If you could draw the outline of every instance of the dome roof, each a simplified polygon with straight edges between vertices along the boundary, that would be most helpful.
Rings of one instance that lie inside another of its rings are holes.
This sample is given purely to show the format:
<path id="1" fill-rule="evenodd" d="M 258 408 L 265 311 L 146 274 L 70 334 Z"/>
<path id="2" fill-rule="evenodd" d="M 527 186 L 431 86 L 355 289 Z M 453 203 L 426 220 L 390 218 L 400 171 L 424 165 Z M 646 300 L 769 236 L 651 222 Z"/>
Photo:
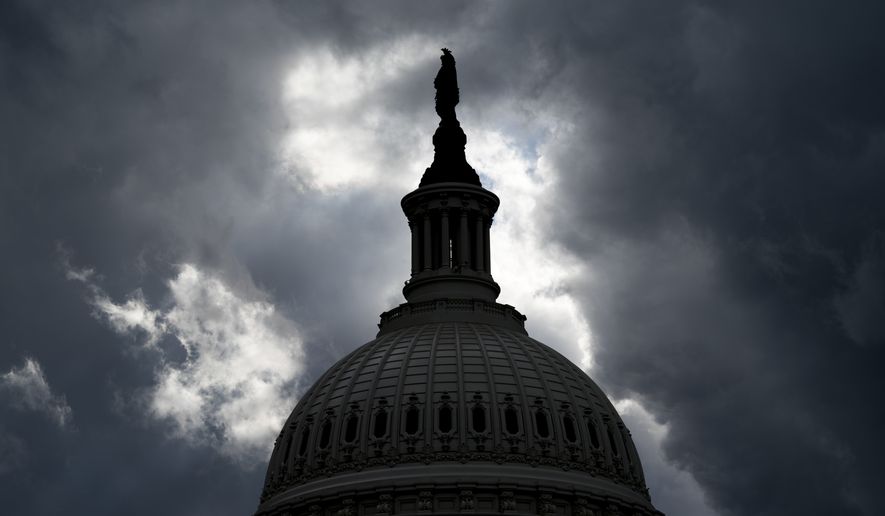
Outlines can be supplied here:
<path id="1" fill-rule="evenodd" d="M 633 513 L 652 514 L 637 453 L 626 427 L 603 392 L 583 371 L 553 349 L 529 337 L 521 327 L 522 316 L 506 305 L 477 303 L 470 314 L 485 314 L 474 322 L 465 322 L 464 310 L 436 306 L 429 319 L 414 303 L 409 314 L 398 317 L 399 327 L 384 325 L 378 338 L 358 348 L 329 369 L 300 400 L 280 434 L 271 459 L 259 513 L 288 506 L 298 515 L 332 495 L 387 492 L 393 501 L 396 493 L 419 503 L 418 495 L 469 483 L 471 496 L 479 496 L 485 485 L 494 496 L 495 509 L 501 509 L 500 492 L 511 493 L 514 508 L 520 503 L 520 486 L 543 491 L 555 502 L 557 493 L 577 494 L 590 506 L 604 507 L 613 500 Z M 451 496 L 462 496 L 463 489 L 454 489 Z M 527 504 L 537 503 L 537 492 Z"/>

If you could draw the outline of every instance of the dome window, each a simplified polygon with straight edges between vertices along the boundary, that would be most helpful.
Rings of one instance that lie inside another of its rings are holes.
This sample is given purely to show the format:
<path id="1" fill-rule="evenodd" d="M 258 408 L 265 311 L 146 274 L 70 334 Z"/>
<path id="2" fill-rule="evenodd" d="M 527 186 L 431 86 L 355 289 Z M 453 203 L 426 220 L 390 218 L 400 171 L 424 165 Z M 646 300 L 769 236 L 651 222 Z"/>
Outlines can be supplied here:
<path id="1" fill-rule="evenodd" d="M 375 417 L 373 431 L 374 438 L 381 438 L 385 436 L 387 432 L 387 425 L 388 415 L 386 410 L 382 409 L 375 413 Z"/>
<path id="2" fill-rule="evenodd" d="M 298 451 L 299 456 L 304 456 L 307 450 L 310 436 L 310 426 L 304 428 L 302 432 L 299 447 L 299 453 Z"/>
<path id="3" fill-rule="evenodd" d="M 345 431 L 344 440 L 348 443 L 352 443 L 356 440 L 359 421 L 359 416 L 353 412 L 348 418 L 345 427 Z"/>
<path id="4" fill-rule="evenodd" d="M 420 410 L 415 406 L 411 406 L 406 409 L 405 426 L 405 433 L 411 435 L 417 434 L 419 430 L 420 414 Z"/>
<path id="5" fill-rule="evenodd" d="M 505 409 L 504 413 L 505 419 L 505 428 L 508 434 L 514 435 L 519 433 L 519 426 L 517 410 L 514 406 L 510 406 Z"/>
<path id="6" fill-rule="evenodd" d="M 608 439 L 610 445 L 614 456 L 618 456 L 620 455 L 618 446 L 613 434 L 611 427 L 607 425 L 606 427 L 606 431 Z"/>
<path id="7" fill-rule="evenodd" d="M 323 424 L 321 431 L 319 447 L 320 449 L 324 449 L 328 448 L 331 439 L 332 427 L 332 420 L 326 420 Z"/>
<path id="8" fill-rule="evenodd" d="M 592 416 L 588 415 L 587 420 L 587 428 L 590 439 L 591 445 L 595 448 L 600 448 L 600 443 L 597 428 Z"/>
<path id="9" fill-rule="evenodd" d="M 486 412 L 484 408 L 480 405 L 475 405 L 471 411 L 472 419 L 473 430 L 476 432 L 481 433 L 486 431 Z"/>
<path id="10" fill-rule="evenodd" d="M 438 415 L 438 427 L 440 432 L 447 433 L 451 431 L 453 427 L 453 416 L 452 409 L 449 405 L 444 405 L 440 407 Z"/>
<path id="11" fill-rule="evenodd" d="M 577 443 L 577 435 L 576 428 L 574 420 L 571 415 L 566 414 L 563 418 L 563 424 L 565 436 L 566 440 L 572 443 Z"/>
<path id="12" fill-rule="evenodd" d="M 548 438 L 550 434 L 549 422 L 545 411 L 541 410 L 536 410 L 535 415 L 535 424 L 537 433 L 540 437 L 544 438 Z"/>
<path id="13" fill-rule="evenodd" d="M 295 436 L 294 434 L 290 434 L 287 438 L 283 454 L 284 460 L 287 460 L 289 457 L 293 442 L 295 440 Z"/>

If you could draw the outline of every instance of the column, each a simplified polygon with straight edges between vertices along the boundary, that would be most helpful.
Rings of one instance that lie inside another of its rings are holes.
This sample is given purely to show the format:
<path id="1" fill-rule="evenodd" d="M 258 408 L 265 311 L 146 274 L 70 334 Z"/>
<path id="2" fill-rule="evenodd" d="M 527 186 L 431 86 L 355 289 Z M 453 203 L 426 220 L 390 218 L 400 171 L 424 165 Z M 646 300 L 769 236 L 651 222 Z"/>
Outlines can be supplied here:
<path id="1" fill-rule="evenodd" d="M 468 215 L 466 207 L 461 209 L 460 226 L 460 264 L 464 267 L 468 267 L 470 264 L 469 239 L 468 224 Z"/>
<path id="2" fill-rule="evenodd" d="M 440 249 L 440 268 L 450 268 L 450 242 L 448 216 L 448 209 L 444 208 L 440 210 L 441 214 Z"/>
<path id="3" fill-rule="evenodd" d="M 424 216 L 424 229 L 422 237 L 423 237 L 424 249 L 424 259 L 423 270 L 430 270 L 432 267 L 432 253 L 431 230 L 431 220 L 429 211 L 425 211 Z"/>
<path id="4" fill-rule="evenodd" d="M 475 254 L 476 257 L 475 270 L 481 272 L 485 270 L 485 260 L 484 262 L 485 247 L 483 242 L 484 230 L 483 218 L 482 213 L 478 212 L 476 216 L 475 235 L 476 235 Z"/>
<path id="5" fill-rule="evenodd" d="M 408 223 L 409 225 L 411 236 L 411 275 L 413 276 L 420 271 L 420 247 L 419 230 L 417 223 L 414 219 L 409 219 Z"/>
<path id="6" fill-rule="evenodd" d="M 484 253 L 484 257 L 485 271 L 491 274 L 490 243 L 490 227 L 492 223 L 492 218 L 490 215 L 483 225 L 484 227 L 484 247 L 483 251 Z"/>

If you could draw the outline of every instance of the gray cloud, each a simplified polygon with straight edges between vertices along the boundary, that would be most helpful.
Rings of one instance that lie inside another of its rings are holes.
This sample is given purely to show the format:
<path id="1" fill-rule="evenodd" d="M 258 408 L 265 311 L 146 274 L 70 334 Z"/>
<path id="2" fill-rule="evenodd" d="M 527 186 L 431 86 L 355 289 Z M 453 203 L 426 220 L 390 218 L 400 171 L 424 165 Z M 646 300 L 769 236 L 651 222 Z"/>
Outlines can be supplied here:
<path id="1" fill-rule="evenodd" d="M 468 158 L 482 161 L 491 127 L 517 145 L 547 193 L 531 214 L 563 261 L 586 273 L 549 287 L 551 300 L 570 295 L 593 333 L 593 373 L 614 396 L 637 399 L 666 429 L 663 458 L 647 461 L 651 480 L 676 464 L 697 483 L 720 514 L 877 514 L 883 511 L 875 489 L 884 481 L 876 460 L 883 455 L 876 430 L 885 418 L 874 400 L 882 386 L 881 278 L 882 187 L 885 55 L 875 6 L 847 8 L 799 3 L 720 5 L 574 2 L 549 6 L 532 3 L 324 3 L 106 2 L 77 3 L 7 2 L 0 8 L 0 137 L 4 143 L 0 164 L 0 319 L 4 328 L 0 371 L 19 367 L 23 355 L 36 359 L 77 411 L 77 432 L 64 435 L 40 422 L 41 415 L 3 408 L 0 447 L 14 451 L 14 467 L 2 462 L 0 500 L 9 514 L 95 513 L 170 514 L 246 513 L 255 507 L 263 471 L 233 465 L 210 447 L 168 438 L 175 426 L 153 418 L 131 417 L 131 400 L 154 386 L 164 355 L 134 356 L 111 326 L 94 318 L 86 270 L 76 282 L 59 259 L 59 245 L 72 254 L 71 263 L 90 264 L 108 299 L 121 306 L 139 288 L 145 308 L 166 313 L 176 303 L 168 288 L 183 264 L 194 264 L 248 299 L 267 299 L 299 329 L 305 351 L 304 382 L 372 335 L 376 314 L 394 305 L 407 270 L 407 233 L 397 202 L 431 160 L 433 50 L 423 62 L 395 53 L 403 41 L 456 49 L 462 93 L 459 115 L 469 137 Z M 328 94 L 370 91 L 352 104 L 320 110 L 315 101 L 286 99 L 286 82 L 299 65 L 325 52 L 333 63 L 385 67 L 408 62 L 383 82 L 357 75 Z M 320 131 L 334 115 L 353 122 L 356 140 L 317 140 L 341 158 L 368 166 L 360 180 L 331 190 L 317 187 L 316 160 L 280 152 L 288 136 Z M 671 514 L 690 513 L 699 501 L 662 483 L 662 498 Z M 556 330 L 535 332 L 566 348 Z M 550 320 L 551 315 L 528 313 L 531 325 Z M 495 170 L 482 176 L 511 188 Z"/>
<path id="2" fill-rule="evenodd" d="M 805 7 L 794 10 L 744 8 L 692 7 L 672 20 L 657 49 L 615 58 L 610 52 L 589 52 L 567 64 L 574 74 L 592 78 L 593 97 L 604 101 L 586 105 L 573 139 L 562 141 L 556 159 L 563 185 L 551 206 L 557 220 L 558 238 L 599 272 L 594 279 L 575 286 L 600 344 L 596 358 L 601 380 L 616 392 L 637 393 L 658 417 L 672 425 L 665 445 L 668 453 L 695 474 L 718 508 L 733 514 L 876 514 L 883 510 L 871 487 L 883 481 L 875 458 L 882 455 L 880 440 L 867 430 L 883 420 L 871 396 L 883 387 L 875 364 L 881 363 L 881 301 L 876 293 L 882 256 L 875 250 L 885 216 L 878 198 L 881 191 L 883 104 L 877 92 L 885 83 L 881 62 L 885 46 L 871 25 L 872 12 Z M 599 74 L 598 67 L 627 71 L 628 76 Z"/>
<path id="3" fill-rule="evenodd" d="M 23 410 L 42 412 L 60 427 L 66 427 L 72 421 L 72 409 L 67 403 L 64 396 L 52 392 L 45 375 L 39 363 L 31 358 L 25 358 L 23 366 L 15 367 L 0 375 L 0 387 L 8 399 L 7 400 L 13 407 Z M 11 456 L 15 456 L 14 452 Z"/>

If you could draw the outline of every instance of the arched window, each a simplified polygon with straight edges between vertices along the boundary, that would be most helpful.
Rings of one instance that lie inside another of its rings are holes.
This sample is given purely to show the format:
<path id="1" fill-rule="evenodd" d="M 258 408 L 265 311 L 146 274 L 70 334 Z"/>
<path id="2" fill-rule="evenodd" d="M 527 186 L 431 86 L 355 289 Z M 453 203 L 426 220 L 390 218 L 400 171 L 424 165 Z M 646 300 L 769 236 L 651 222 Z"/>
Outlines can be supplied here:
<path id="1" fill-rule="evenodd" d="M 304 428 L 302 432 L 299 447 L 299 456 L 304 456 L 307 450 L 310 436 L 310 426 Z"/>
<path id="2" fill-rule="evenodd" d="M 375 413 L 375 417 L 373 431 L 374 438 L 381 438 L 385 436 L 387 432 L 387 423 L 388 415 L 386 410 L 382 409 Z"/>
<path id="3" fill-rule="evenodd" d="M 452 409 L 449 405 L 444 405 L 439 408 L 438 419 L 438 428 L 440 432 L 447 433 L 451 431 L 453 426 L 453 416 Z"/>
<path id="4" fill-rule="evenodd" d="M 319 448 L 324 449 L 328 447 L 330 443 L 332 430 L 332 420 L 326 420 L 323 424 L 321 431 L 320 441 Z"/>
<path id="5" fill-rule="evenodd" d="M 475 432 L 481 433 L 486 431 L 486 412 L 484 407 L 480 405 L 474 405 L 471 412 L 472 418 L 472 425 Z"/>
<path id="6" fill-rule="evenodd" d="M 587 416 L 587 426 L 588 432 L 590 439 L 591 445 L 595 448 L 599 448 L 600 446 L 599 436 L 595 422 L 591 416 Z"/>
<path id="7" fill-rule="evenodd" d="M 620 455 L 618 447 L 616 441 L 612 432 L 611 426 L 606 425 L 606 431 L 610 447 L 614 456 L 618 456 Z"/>
<path id="8" fill-rule="evenodd" d="M 505 424 L 505 428 L 508 434 L 514 435 L 519 433 L 519 424 L 517 411 L 514 406 L 510 406 L 505 409 L 504 414 Z"/>
<path id="9" fill-rule="evenodd" d="M 566 414 L 563 418 L 563 424 L 565 436 L 566 440 L 572 443 L 577 442 L 577 434 L 575 425 L 574 420 L 571 415 Z"/>
<path id="10" fill-rule="evenodd" d="M 345 427 L 345 431 L 344 440 L 348 443 L 352 443 L 356 440 L 359 423 L 359 415 L 353 413 L 348 416 Z"/>
<path id="11" fill-rule="evenodd" d="M 550 436 L 550 431 L 548 418 L 546 412 L 543 410 L 535 410 L 535 421 L 536 431 L 539 437 L 546 438 Z"/>
<path id="12" fill-rule="evenodd" d="M 295 439 L 295 434 L 293 433 L 287 437 L 286 444 L 284 449 L 284 453 L 283 455 L 284 459 L 288 459 L 289 458 L 289 454 L 291 450 L 293 442 Z"/>
<path id="13" fill-rule="evenodd" d="M 411 406 L 406 409 L 405 420 L 405 430 L 406 434 L 412 435 L 417 434 L 419 430 L 420 414 L 420 410 L 415 406 Z"/>

